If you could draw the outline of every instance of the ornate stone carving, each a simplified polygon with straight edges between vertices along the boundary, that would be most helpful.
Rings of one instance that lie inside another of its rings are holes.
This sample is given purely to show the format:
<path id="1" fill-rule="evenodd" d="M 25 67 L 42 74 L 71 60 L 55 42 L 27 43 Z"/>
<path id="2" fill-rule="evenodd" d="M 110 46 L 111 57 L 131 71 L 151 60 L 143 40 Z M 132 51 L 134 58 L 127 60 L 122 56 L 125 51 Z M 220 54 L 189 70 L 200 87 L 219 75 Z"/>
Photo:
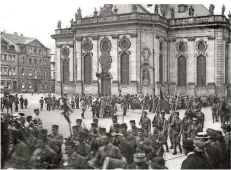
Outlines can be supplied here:
<path id="1" fill-rule="evenodd" d="M 200 39 L 196 44 L 196 48 L 198 52 L 205 52 L 207 49 L 207 42 L 202 39 Z"/>
<path id="2" fill-rule="evenodd" d="M 160 38 L 160 35 L 156 34 L 155 38 L 158 39 Z"/>
<path id="3" fill-rule="evenodd" d="M 169 40 L 168 38 L 169 42 L 176 42 L 176 38 L 169 38 Z"/>
<path id="4" fill-rule="evenodd" d="M 151 55 L 151 52 L 149 48 L 146 47 L 142 50 L 141 55 L 143 58 L 144 63 L 149 63 L 149 59 Z"/>
<path id="5" fill-rule="evenodd" d="M 70 53 L 70 51 L 68 47 L 66 46 L 65 45 L 62 49 L 62 54 L 64 58 L 68 58 L 68 57 Z"/>
<path id="6" fill-rule="evenodd" d="M 81 10 L 80 6 L 75 14 L 75 19 L 78 20 L 76 19 L 81 19 L 82 17 Z"/>
<path id="7" fill-rule="evenodd" d="M 61 29 L 61 24 L 62 24 L 60 20 L 59 20 L 57 24 L 57 28 L 60 29 Z"/>
<path id="8" fill-rule="evenodd" d="M 195 39 L 195 37 L 187 37 L 188 41 L 194 41 Z"/>
<path id="9" fill-rule="evenodd" d="M 119 38 L 119 34 L 113 34 L 111 35 L 113 39 L 118 39 Z"/>
<path id="10" fill-rule="evenodd" d="M 187 56 L 186 52 L 188 47 L 186 42 L 185 42 L 182 40 L 180 40 L 180 41 L 176 43 L 176 47 L 178 54 L 176 56 L 178 57 L 182 55 Z"/>
<path id="11" fill-rule="evenodd" d="M 214 36 L 210 36 L 212 35 L 208 36 L 208 37 L 209 40 L 213 40 L 217 38 Z"/>
<path id="12" fill-rule="evenodd" d="M 69 47 L 74 47 L 74 44 L 69 44 Z"/>
<path id="13" fill-rule="evenodd" d="M 162 15 L 162 17 L 164 17 L 165 18 L 167 6 L 166 4 L 160 4 L 160 11 Z"/>
<path id="14" fill-rule="evenodd" d="M 214 11 L 215 7 L 213 4 L 210 4 L 209 9 L 209 13 L 210 15 L 214 15 Z"/>
<path id="15" fill-rule="evenodd" d="M 119 42 L 119 46 L 123 52 L 128 50 L 130 48 L 131 44 L 131 43 L 127 37 L 125 36 L 123 36 L 121 40 Z"/>
<path id="16" fill-rule="evenodd" d="M 159 14 L 159 5 L 157 4 L 155 4 L 154 14 L 155 12 L 155 14 Z"/>
<path id="17" fill-rule="evenodd" d="M 95 6 L 94 17 L 97 17 L 98 14 L 98 10 L 97 12 L 96 8 Z"/>
<path id="18" fill-rule="evenodd" d="M 131 55 L 131 51 L 119 51 L 118 54 L 119 56 L 123 54 L 124 53 L 129 54 L 127 55 Z"/>
<path id="19" fill-rule="evenodd" d="M 175 17 L 175 12 L 174 7 L 171 7 L 170 10 L 171 18 L 174 19 Z"/>
<path id="20" fill-rule="evenodd" d="M 100 57 L 99 62 L 100 60 L 101 67 L 102 67 L 104 72 L 108 72 L 111 67 L 112 59 L 113 58 L 109 55 L 111 54 L 103 53 Z"/>
<path id="21" fill-rule="evenodd" d="M 137 8 L 136 4 L 132 4 L 132 8 L 133 12 L 137 13 L 135 12 L 137 12 Z"/>
<path id="22" fill-rule="evenodd" d="M 62 45 L 56 45 L 56 48 L 62 48 Z"/>
<path id="23" fill-rule="evenodd" d="M 138 33 L 129 33 L 129 34 L 131 38 L 135 38 L 138 37 Z"/>
<path id="24" fill-rule="evenodd" d="M 85 38 L 87 39 L 83 42 L 82 47 L 85 52 L 90 52 L 92 50 L 93 46 L 92 42 L 87 38 Z"/>
<path id="25" fill-rule="evenodd" d="M 194 7 L 193 9 L 192 4 L 189 9 L 189 16 L 192 16 L 190 17 L 194 16 Z"/>
<path id="26" fill-rule="evenodd" d="M 114 10 L 113 10 L 116 15 L 118 11 L 118 9 L 115 4 Z"/>
<path id="27" fill-rule="evenodd" d="M 150 84 L 150 77 L 149 68 L 145 67 L 144 66 L 142 73 L 143 74 L 142 78 L 143 86 L 149 86 Z"/>
<path id="28" fill-rule="evenodd" d="M 82 41 L 82 37 L 76 37 L 77 42 L 78 41 Z"/>
<path id="29" fill-rule="evenodd" d="M 111 50 L 111 41 L 106 37 L 104 37 L 101 42 L 100 45 L 100 50 L 102 51 L 100 52 L 104 54 L 105 53 L 109 54 Z"/>
<path id="30" fill-rule="evenodd" d="M 98 40 L 99 38 L 99 36 L 93 36 L 92 39 L 94 40 Z"/>
<path id="31" fill-rule="evenodd" d="M 104 4 L 104 6 L 100 8 L 100 11 L 99 16 L 101 16 L 105 21 L 108 17 L 109 16 L 113 14 L 112 8 L 113 10 L 113 5 L 112 4 L 106 5 L 108 4 Z"/>
<path id="32" fill-rule="evenodd" d="M 229 19 L 231 19 L 231 14 L 230 10 L 228 15 Z"/>

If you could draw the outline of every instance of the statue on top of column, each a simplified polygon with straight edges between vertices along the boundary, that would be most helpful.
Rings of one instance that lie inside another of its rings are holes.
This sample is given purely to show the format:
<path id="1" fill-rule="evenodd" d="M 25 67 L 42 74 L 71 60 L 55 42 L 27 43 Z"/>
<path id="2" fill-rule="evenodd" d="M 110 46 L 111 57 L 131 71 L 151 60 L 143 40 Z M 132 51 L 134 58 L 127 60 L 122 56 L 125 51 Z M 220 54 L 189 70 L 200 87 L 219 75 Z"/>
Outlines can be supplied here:
<path id="1" fill-rule="evenodd" d="M 59 20 L 57 24 L 57 28 L 60 29 L 61 29 L 61 24 L 62 24 L 60 20 Z"/>
<path id="2" fill-rule="evenodd" d="M 80 6 L 75 14 L 75 19 L 78 20 L 76 19 L 81 19 L 82 17 L 81 10 Z"/>
<path id="3" fill-rule="evenodd" d="M 159 8 L 158 4 L 155 4 L 155 8 L 154 13 L 157 14 L 159 13 Z"/>
<path id="4" fill-rule="evenodd" d="M 137 12 L 137 8 L 136 4 L 132 4 L 132 8 L 133 12 Z"/>
<path id="5" fill-rule="evenodd" d="M 194 7 L 193 9 L 192 4 L 189 9 L 189 16 L 194 16 Z"/>
<path id="6" fill-rule="evenodd" d="M 209 12 L 210 15 L 214 15 L 214 11 L 215 7 L 212 3 L 211 5 L 210 3 Z"/>
<path id="7" fill-rule="evenodd" d="M 171 18 L 175 18 L 175 12 L 174 7 L 171 7 L 170 10 L 171 14 L 170 12 L 171 15 Z"/>
<path id="8" fill-rule="evenodd" d="M 224 15 L 226 8 L 224 4 L 222 7 L 222 15 Z"/>

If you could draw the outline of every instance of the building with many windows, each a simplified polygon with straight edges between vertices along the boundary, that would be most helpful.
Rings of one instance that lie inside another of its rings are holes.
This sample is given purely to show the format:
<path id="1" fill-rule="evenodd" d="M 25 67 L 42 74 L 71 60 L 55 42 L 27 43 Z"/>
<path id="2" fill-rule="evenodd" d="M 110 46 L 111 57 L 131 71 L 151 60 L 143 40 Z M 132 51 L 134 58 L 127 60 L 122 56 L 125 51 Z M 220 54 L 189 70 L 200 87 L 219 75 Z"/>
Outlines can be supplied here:
<path id="1" fill-rule="evenodd" d="M 1 89 L 8 88 L 12 92 L 49 92 L 51 88 L 50 73 L 50 58 L 49 49 L 44 46 L 41 42 L 34 38 L 26 37 L 22 35 L 18 35 L 17 33 L 11 34 L 5 32 L 1 32 Z"/>
<path id="2" fill-rule="evenodd" d="M 55 34 L 51 36 L 56 42 L 56 92 L 59 93 L 61 88 L 69 93 L 90 93 L 94 94 L 101 93 L 108 95 L 117 94 L 120 89 L 124 95 L 126 93 L 135 94 L 141 92 L 151 94 L 154 86 L 155 88 L 155 93 L 159 94 L 160 88 L 167 94 L 173 95 L 175 91 L 181 94 L 198 95 L 230 95 L 231 81 L 231 14 L 227 17 L 224 15 L 225 7 L 221 8 L 221 15 L 214 15 L 214 10 L 215 6 L 211 4 L 208 10 L 204 5 L 198 4 L 175 4 L 157 5 L 128 4 L 118 5 L 108 4 L 100 8 L 100 11 L 92 11 L 93 15 L 83 17 L 80 8 L 76 11 L 75 18 L 70 21 L 71 24 L 69 28 L 62 28 L 62 24 L 59 20 Z"/>

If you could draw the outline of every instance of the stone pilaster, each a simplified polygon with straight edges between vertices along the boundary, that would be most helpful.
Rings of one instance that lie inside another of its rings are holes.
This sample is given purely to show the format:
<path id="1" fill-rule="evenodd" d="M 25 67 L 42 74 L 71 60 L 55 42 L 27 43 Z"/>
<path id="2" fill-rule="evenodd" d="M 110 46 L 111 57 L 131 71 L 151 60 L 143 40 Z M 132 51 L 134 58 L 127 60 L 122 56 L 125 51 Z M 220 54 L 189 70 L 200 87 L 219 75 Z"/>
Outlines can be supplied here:
<path id="1" fill-rule="evenodd" d="M 56 81 L 61 81 L 61 64 L 60 66 L 61 58 L 61 46 L 60 45 L 56 45 Z"/>
<path id="2" fill-rule="evenodd" d="M 97 69 L 98 65 L 98 54 L 97 52 L 98 48 L 97 50 L 98 44 L 98 37 L 96 36 L 97 37 L 93 37 L 92 40 L 93 47 L 92 51 L 91 51 L 93 55 L 92 58 L 92 80 L 94 81 L 98 81 L 98 77 L 97 79 L 96 74 L 98 67 Z"/>
<path id="3" fill-rule="evenodd" d="M 154 55 L 155 63 L 155 81 L 158 82 L 159 82 L 159 56 L 160 58 L 159 54 L 160 56 L 159 49 L 159 42 L 160 36 L 159 35 L 155 35 L 154 38 L 154 46 L 155 50 L 153 51 L 155 51 Z"/>
<path id="4" fill-rule="evenodd" d="M 136 47 L 137 49 L 136 40 L 137 36 L 136 35 L 138 34 L 130 34 L 131 38 L 130 37 L 131 46 L 129 50 L 131 53 L 129 60 L 130 60 L 130 69 L 131 67 L 130 71 L 131 69 L 130 76 L 130 82 L 133 81 L 137 81 L 137 68 L 136 70 L 137 65 L 135 64 L 137 64 L 136 59 Z"/>
<path id="5" fill-rule="evenodd" d="M 177 67 L 176 49 L 176 39 L 174 38 L 172 39 L 170 39 L 170 54 L 169 69 L 170 83 L 174 84 L 175 83 L 176 85 L 177 78 L 177 74 L 176 70 L 177 71 L 176 67 Z"/>
<path id="6" fill-rule="evenodd" d="M 191 84 L 191 86 L 193 82 L 195 85 L 195 78 L 196 74 L 195 65 L 195 59 L 196 61 L 194 49 L 195 49 L 195 38 L 193 37 L 189 37 L 188 40 L 188 47 L 189 51 L 188 49 L 187 65 L 186 70 L 187 68 L 187 75 L 186 73 L 187 79 L 187 84 Z"/>
<path id="7" fill-rule="evenodd" d="M 82 76 L 81 73 L 81 61 L 82 63 L 81 56 L 82 56 L 81 52 L 82 54 L 81 50 L 82 52 L 81 45 L 82 38 L 79 37 L 75 39 L 77 40 L 76 43 L 76 56 L 77 70 L 77 78 L 76 79 L 77 81 L 81 81 L 82 80 L 81 77 Z"/>
<path id="8" fill-rule="evenodd" d="M 72 82 L 73 82 L 73 78 L 74 72 L 73 74 L 74 62 L 74 54 L 73 56 L 74 52 L 74 46 L 73 45 L 69 45 L 70 54 L 69 55 L 69 81 Z"/>
<path id="9" fill-rule="evenodd" d="M 215 84 L 215 57 L 214 42 L 215 44 L 214 39 L 208 39 L 207 44 L 208 42 L 208 50 L 207 48 L 208 57 L 206 59 L 207 62 L 206 63 L 207 68 L 206 69 L 207 80 L 207 84 Z"/>
<path id="10" fill-rule="evenodd" d="M 112 37 L 111 41 L 112 45 L 111 54 L 112 58 L 111 69 L 112 78 L 113 76 L 111 87 L 111 93 L 112 95 L 117 94 L 118 94 L 119 79 L 120 77 L 119 75 L 120 71 L 120 67 L 118 67 L 120 63 L 119 60 L 118 49 L 119 48 L 118 45 L 118 41 L 119 35 L 117 34 L 112 34 L 111 37 Z"/>

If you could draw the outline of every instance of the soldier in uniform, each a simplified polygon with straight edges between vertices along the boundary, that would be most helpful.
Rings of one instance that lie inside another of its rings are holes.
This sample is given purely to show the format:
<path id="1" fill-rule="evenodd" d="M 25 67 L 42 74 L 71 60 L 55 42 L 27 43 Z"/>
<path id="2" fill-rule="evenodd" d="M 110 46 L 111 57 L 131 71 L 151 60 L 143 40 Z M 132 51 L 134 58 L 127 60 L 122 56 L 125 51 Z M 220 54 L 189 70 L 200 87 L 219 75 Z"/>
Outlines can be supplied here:
<path id="1" fill-rule="evenodd" d="M 170 145 L 169 149 L 173 149 L 173 136 L 171 122 L 173 121 L 174 115 L 174 111 L 170 111 L 170 115 L 168 119 L 168 134 L 170 141 L 170 143 L 171 147 Z"/>
<path id="2" fill-rule="evenodd" d="M 120 132 L 119 134 L 119 123 L 115 123 L 114 125 L 114 129 L 112 133 L 111 134 L 112 141 L 111 142 L 113 145 L 119 147 L 120 142 L 119 138 L 121 134 Z"/>
<path id="3" fill-rule="evenodd" d="M 76 109 L 79 109 L 79 96 L 78 93 L 75 97 Z"/>
<path id="4" fill-rule="evenodd" d="M 192 124 L 192 122 L 190 118 L 189 117 L 187 112 L 185 112 L 185 115 L 183 119 L 182 120 L 182 140 L 188 139 L 189 137 L 189 133 L 190 127 Z"/>
<path id="5" fill-rule="evenodd" d="M 161 117 L 159 119 L 158 126 L 159 134 L 164 135 L 166 141 L 165 145 L 166 147 L 166 151 L 169 152 L 168 143 L 167 144 L 168 132 L 168 122 L 165 117 L 165 112 L 163 109 L 161 112 Z"/>
<path id="6" fill-rule="evenodd" d="M 23 108 L 23 104 L 24 100 L 22 94 L 19 100 L 20 100 L 20 104 L 22 110 Z"/>
<path id="7" fill-rule="evenodd" d="M 159 120 L 160 122 L 160 112 L 157 110 L 154 116 L 152 123 L 153 126 L 158 126 Z"/>
<path id="8" fill-rule="evenodd" d="M 131 129 L 128 130 L 128 133 L 132 134 L 134 136 L 138 136 L 138 128 L 137 128 L 135 120 L 130 120 L 130 123 Z"/>
<path id="9" fill-rule="evenodd" d="M 63 141 L 63 136 L 58 132 L 59 126 L 57 125 L 52 125 L 52 134 L 48 135 L 48 144 L 52 150 L 53 149 L 57 154 L 57 156 L 58 157 L 54 158 L 54 163 L 59 163 L 61 158 L 61 148 Z"/>
<path id="10" fill-rule="evenodd" d="M 148 137 L 151 130 L 151 121 L 147 116 L 147 112 L 145 111 L 143 111 L 143 115 L 141 116 L 139 124 L 142 126 L 140 127 L 144 129 L 144 134 L 145 132 L 146 137 Z"/>
<path id="11" fill-rule="evenodd" d="M 123 108 L 123 116 L 126 116 L 126 114 L 128 106 L 128 101 L 127 96 L 123 96 L 125 97 L 122 99 L 121 107 Z"/>
<path id="12" fill-rule="evenodd" d="M 135 152 L 136 143 L 136 139 L 135 136 L 134 136 L 127 132 L 127 127 L 126 123 L 124 123 L 120 125 L 120 133 L 123 134 L 119 136 L 119 148 L 123 157 L 125 157 L 126 161 L 128 165 L 133 163 L 133 158 L 134 160 L 133 156 Z"/>
<path id="13" fill-rule="evenodd" d="M 189 130 L 188 137 L 192 139 L 193 141 L 197 135 L 198 132 L 202 132 L 203 130 L 200 124 L 198 123 L 197 118 L 193 118 L 193 122 L 191 126 L 190 124 Z"/>
<path id="14" fill-rule="evenodd" d="M 15 108 L 15 112 L 18 112 L 18 108 L 19 100 L 17 93 L 14 98 Z"/>
<path id="15" fill-rule="evenodd" d="M 103 146 L 99 148 L 94 158 L 89 161 L 89 164 L 93 167 L 102 167 L 104 161 L 106 157 L 112 158 L 114 159 L 121 160 L 122 158 L 122 156 L 119 148 L 115 146 L 110 143 L 110 139 L 111 135 L 108 133 L 104 133 L 101 138 L 101 142 L 103 143 Z"/>
<path id="16" fill-rule="evenodd" d="M 130 165 L 128 165 L 128 169 L 150 169 L 149 165 L 146 160 L 146 156 L 145 153 L 135 153 L 134 156 L 134 163 Z"/>
<path id="17" fill-rule="evenodd" d="M 76 126 L 78 126 L 79 130 L 82 131 L 83 131 L 84 128 L 82 126 L 82 119 L 76 119 Z"/>
<path id="18" fill-rule="evenodd" d="M 140 128 L 138 128 L 138 137 L 136 143 L 137 143 L 136 152 L 139 153 L 137 152 L 145 153 L 147 161 L 152 157 L 153 148 L 152 147 L 152 143 L 150 139 L 146 137 L 145 138 L 144 129 Z"/>
<path id="19" fill-rule="evenodd" d="M 218 122 L 219 116 L 218 118 L 218 113 L 219 105 L 215 100 L 212 106 L 212 111 L 213 123 L 216 122 Z"/>
<path id="20" fill-rule="evenodd" d="M 94 122 L 92 124 L 91 122 L 91 127 L 90 134 L 91 138 L 90 139 L 90 145 L 92 153 L 92 155 L 95 155 L 96 151 L 97 153 L 98 147 L 97 138 L 99 137 L 99 133 L 97 128 L 98 126 L 98 124 Z"/>
<path id="21" fill-rule="evenodd" d="M 179 147 L 180 153 L 182 153 L 182 149 L 180 144 L 180 140 L 182 131 L 182 123 L 180 118 L 179 117 L 179 112 L 177 111 L 176 110 L 175 115 L 171 123 L 173 139 L 173 144 L 174 150 L 173 155 L 176 155 L 177 153 L 177 149 L 176 151 L 177 144 Z"/>
<path id="22" fill-rule="evenodd" d="M 44 101 L 42 96 L 40 100 L 39 99 L 40 107 L 41 112 L 43 109 Z"/>
<path id="23" fill-rule="evenodd" d="M 230 169 L 230 165 L 231 167 L 230 162 L 231 156 L 230 152 L 231 146 L 231 136 L 230 129 L 230 125 L 224 124 L 223 124 L 221 128 L 222 128 L 224 135 L 225 133 L 224 140 L 226 145 L 225 152 L 226 153 L 224 159 L 224 164 L 223 168 L 226 169 Z"/>
<path id="24" fill-rule="evenodd" d="M 112 134 L 115 130 L 114 131 L 114 126 L 117 122 L 117 115 L 113 115 L 112 118 L 112 122 L 114 123 L 110 126 L 109 133 L 110 134 Z"/>

